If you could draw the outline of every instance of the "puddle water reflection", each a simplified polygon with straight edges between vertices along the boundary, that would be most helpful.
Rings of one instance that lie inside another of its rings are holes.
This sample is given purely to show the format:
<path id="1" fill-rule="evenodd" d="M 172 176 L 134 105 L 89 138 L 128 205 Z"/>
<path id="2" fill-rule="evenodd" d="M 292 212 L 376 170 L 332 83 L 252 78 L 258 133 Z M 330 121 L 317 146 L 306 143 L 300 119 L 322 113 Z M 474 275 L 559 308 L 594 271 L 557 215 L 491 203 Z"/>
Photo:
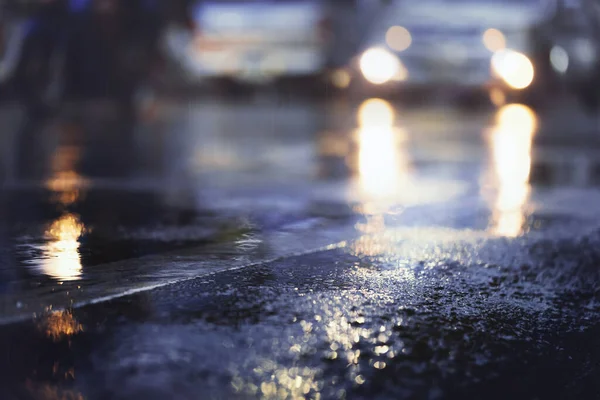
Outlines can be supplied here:
<path id="1" fill-rule="evenodd" d="M 51 223 L 45 233 L 47 243 L 44 245 L 42 258 L 36 263 L 35 268 L 44 274 L 61 281 L 69 281 L 81 279 L 82 267 L 79 251 L 80 244 L 79 239 L 85 230 L 78 216 L 74 214 L 68 213 Z"/>
<path id="2" fill-rule="evenodd" d="M 490 137 L 490 143 L 492 154 L 493 183 L 495 187 L 495 198 L 493 206 L 492 232 L 500 236 L 515 237 L 521 233 L 525 222 L 524 207 L 529 197 L 530 188 L 529 181 L 531 166 L 532 139 L 537 127 L 537 121 L 535 113 L 526 106 L 518 104 L 511 104 L 501 107 L 496 115 L 495 125 L 491 128 Z"/>
<path id="3" fill-rule="evenodd" d="M 85 232 L 85 228 L 78 215 L 64 210 L 63 215 L 49 224 L 44 233 L 45 242 L 42 248 L 42 256 L 38 259 L 31 260 L 31 264 L 34 270 L 59 281 L 71 281 L 81 279 L 82 271 L 81 257 L 79 251 L 81 235 Z M 81 158 L 81 148 L 77 146 L 62 146 L 55 152 L 52 162 L 52 170 L 53 174 L 46 183 L 46 187 L 53 193 L 52 198 L 59 208 L 63 209 L 74 204 L 80 199 L 81 189 L 86 182 L 76 170 L 77 164 Z"/>

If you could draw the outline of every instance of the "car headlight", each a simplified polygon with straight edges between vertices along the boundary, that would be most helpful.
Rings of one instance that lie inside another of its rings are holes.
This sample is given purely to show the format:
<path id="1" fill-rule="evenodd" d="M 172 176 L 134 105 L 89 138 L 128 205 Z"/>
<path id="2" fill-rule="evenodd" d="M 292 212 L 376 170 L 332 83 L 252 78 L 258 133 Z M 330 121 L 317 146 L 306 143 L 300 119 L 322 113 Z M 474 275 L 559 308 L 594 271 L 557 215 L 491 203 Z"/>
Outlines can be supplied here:
<path id="1" fill-rule="evenodd" d="M 383 84 L 391 80 L 402 80 L 406 78 L 406 70 L 399 60 L 395 55 L 384 49 L 380 48 L 371 48 L 364 52 L 360 58 L 359 66 L 362 73 L 366 80 L 374 84 Z"/>
<path id="2" fill-rule="evenodd" d="M 495 52 L 492 57 L 491 64 L 493 71 L 507 84 L 514 89 L 525 89 L 532 83 L 534 76 L 534 66 L 528 57 L 521 53 L 513 50 L 506 49 Z"/>

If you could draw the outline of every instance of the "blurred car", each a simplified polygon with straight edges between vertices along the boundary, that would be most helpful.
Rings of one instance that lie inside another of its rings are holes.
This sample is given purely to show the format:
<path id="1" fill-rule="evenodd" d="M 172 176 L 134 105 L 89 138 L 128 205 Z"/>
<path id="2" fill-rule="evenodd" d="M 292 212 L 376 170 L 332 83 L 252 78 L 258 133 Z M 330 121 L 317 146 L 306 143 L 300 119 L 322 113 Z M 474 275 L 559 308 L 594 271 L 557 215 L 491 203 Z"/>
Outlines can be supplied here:
<path id="1" fill-rule="evenodd" d="M 536 44 L 538 65 L 546 71 L 561 88 L 574 93 L 585 108 L 591 111 L 597 111 L 600 104 L 600 4 L 594 0 L 553 0 L 548 2 L 546 17 L 533 29 L 533 39 Z"/>
<path id="2" fill-rule="evenodd" d="M 364 49 L 353 61 L 349 68 L 352 89 L 362 92 L 412 93 L 414 89 L 422 90 L 455 89 L 462 92 L 485 91 L 492 93 L 497 100 L 532 87 L 535 76 L 535 68 L 529 56 L 531 50 L 528 31 L 540 14 L 542 3 L 537 0 L 505 0 L 461 0 L 457 1 L 435 0 L 401 0 L 391 2 L 381 10 L 381 16 L 372 26 L 366 38 Z"/>
<path id="3" fill-rule="evenodd" d="M 191 32 L 183 27 L 172 26 L 165 36 L 165 45 L 170 58 L 176 62 L 187 76 L 197 82 L 223 78 L 238 82 L 255 84 L 268 83 L 283 77 L 319 77 L 327 63 L 328 46 L 331 38 L 330 32 L 329 7 L 325 0 L 203 0 L 195 3 L 191 10 L 195 27 Z"/>

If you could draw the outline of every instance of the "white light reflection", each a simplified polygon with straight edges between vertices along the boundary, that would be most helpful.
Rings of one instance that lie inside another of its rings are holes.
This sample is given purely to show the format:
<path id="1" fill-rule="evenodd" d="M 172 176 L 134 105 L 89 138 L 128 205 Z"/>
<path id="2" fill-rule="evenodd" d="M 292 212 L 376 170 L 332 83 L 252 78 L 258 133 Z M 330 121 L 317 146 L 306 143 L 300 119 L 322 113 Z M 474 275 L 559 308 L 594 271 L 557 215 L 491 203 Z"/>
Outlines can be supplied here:
<path id="1" fill-rule="evenodd" d="M 405 28 L 401 26 L 392 26 L 387 30 L 385 38 L 387 43 L 389 47 L 397 51 L 403 51 L 409 48 L 412 42 L 412 38 L 410 32 Z"/>
<path id="2" fill-rule="evenodd" d="M 366 223 L 355 226 L 364 235 L 353 244 L 353 250 L 356 254 L 367 255 L 381 254 L 391 244 L 381 235 L 385 230 L 384 214 L 393 206 L 397 205 L 405 200 L 405 192 L 411 193 L 408 157 L 404 151 L 402 145 L 405 139 L 405 132 L 395 127 L 396 114 L 394 109 L 387 101 L 380 99 L 368 99 L 361 104 L 358 110 L 357 117 L 359 127 L 356 133 L 358 149 L 358 156 L 356 168 L 360 198 L 363 202 L 361 211 L 367 219 Z"/>
<path id="3" fill-rule="evenodd" d="M 332 73 L 331 77 L 331 81 L 333 85 L 337 88 L 342 89 L 348 88 L 350 85 L 351 81 L 351 77 L 350 73 L 343 69 L 337 69 Z"/>
<path id="4" fill-rule="evenodd" d="M 498 235 L 512 237 L 519 235 L 522 231 L 525 218 L 523 209 L 528 199 L 530 187 L 529 182 L 531 159 L 532 139 L 537 126 L 536 114 L 526 106 L 518 104 L 511 104 L 501 107 L 496 115 L 496 121 L 490 135 L 493 157 L 493 169 L 497 192 L 494 204 L 493 226 L 492 231 Z"/>
<path id="5" fill-rule="evenodd" d="M 360 58 L 359 65 L 362 73 L 366 80 L 374 84 L 379 85 L 383 84 L 391 80 L 404 81 L 407 77 L 408 73 L 405 67 L 395 55 L 382 48 L 371 48 L 366 50 Z"/>
<path id="6" fill-rule="evenodd" d="M 71 281 L 81 279 L 82 268 L 79 250 L 79 239 L 84 232 L 84 226 L 77 215 L 68 213 L 52 223 L 45 232 L 45 236 L 48 241 L 44 248 L 44 254 L 39 266 L 42 273 L 60 281 Z"/>
<path id="7" fill-rule="evenodd" d="M 401 144 L 405 137 L 402 131 L 394 127 L 395 117 L 395 111 L 389 103 L 380 99 L 369 99 L 362 103 L 358 111 L 358 118 L 359 128 L 357 132 L 359 149 L 358 160 L 358 168 L 360 187 L 366 200 L 380 203 L 393 201 L 397 199 L 403 186 L 407 183 L 408 173 L 407 155 L 401 153 Z"/>

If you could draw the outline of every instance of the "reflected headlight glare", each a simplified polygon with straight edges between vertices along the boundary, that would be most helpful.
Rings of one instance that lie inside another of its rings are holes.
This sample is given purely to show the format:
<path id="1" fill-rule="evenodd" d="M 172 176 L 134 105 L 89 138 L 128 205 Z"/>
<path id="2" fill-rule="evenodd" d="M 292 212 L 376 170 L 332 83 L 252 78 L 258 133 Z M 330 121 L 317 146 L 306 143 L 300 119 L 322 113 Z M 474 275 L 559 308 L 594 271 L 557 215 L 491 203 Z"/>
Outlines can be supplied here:
<path id="1" fill-rule="evenodd" d="M 365 79 L 374 84 L 383 84 L 405 73 L 404 69 L 397 57 L 391 53 L 381 48 L 373 48 L 364 52 L 360 59 L 360 69 Z"/>
<path id="2" fill-rule="evenodd" d="M 493 71 L 509 85 L 512 89 L 525 89 L 532 83 L 534 76 L 534 68 L 532 63 L 527 56 L 516 51 L 510 50 L 502 50 L 494 53 L 492 57 L 491 63 Z"/>

